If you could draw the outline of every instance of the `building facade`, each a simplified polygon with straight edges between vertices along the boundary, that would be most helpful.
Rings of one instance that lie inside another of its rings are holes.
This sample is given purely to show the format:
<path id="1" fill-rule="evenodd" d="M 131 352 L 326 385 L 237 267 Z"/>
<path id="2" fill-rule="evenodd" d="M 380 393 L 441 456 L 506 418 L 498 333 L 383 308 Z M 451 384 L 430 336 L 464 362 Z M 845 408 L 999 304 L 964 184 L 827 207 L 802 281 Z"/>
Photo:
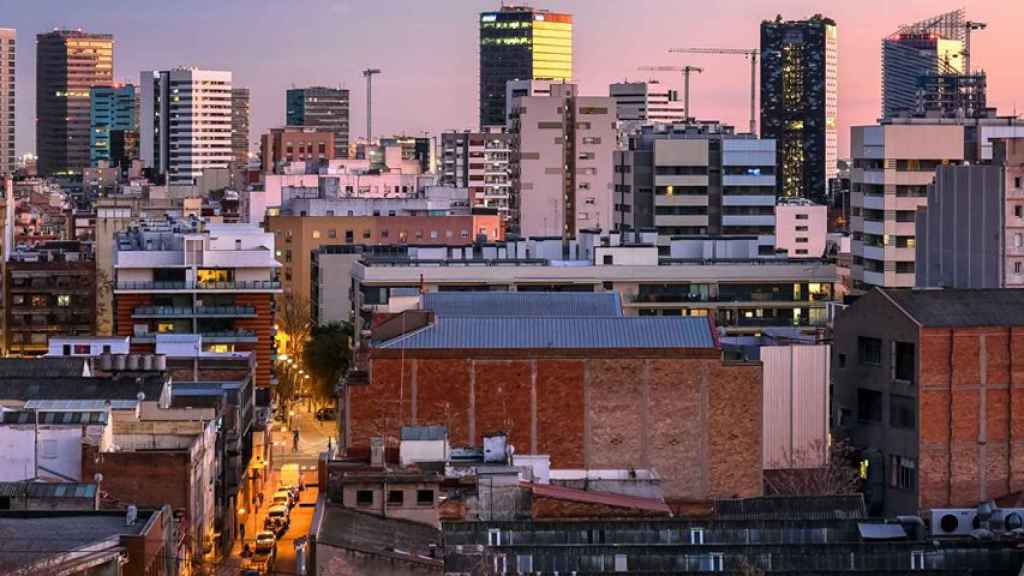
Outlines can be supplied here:
<path id="1" fill-rule="evenodd" d="M 826 206 L 814 204 L 801 198 L 780 202 L 775 208 L 775 246 L 776 252 L 784 252 L 789 258 L 822 258 L 826 248 L 828 215 Z"/>
<path id="2" fill-rule="evenodd" d="M 916 287 L 972 288 L 1024 288 L 1024 168 L 1024 139 L 1016 138 L 998 142 L 995 156 L 994 165 L 955 166 L 939 166 L 934 181 L 928 188 L 927 206 L 918 208 L 916 224 Z"/>
<path id="3" fill-rule="evenodd" d="M 676 235 L 756 236 L 764 254 L 774 250 L 775 218 L 775 141 L 744 134 L 736 135 L 732 127 L 714 122 L 648 126 L 629 136 L 626 149 L 614 151 L 614 177 L 615 229 L 626 231 L 655 229 L 663 245 Z"/>
<path id="4" fill-rule="evenodd" d="M 92 86 L 90 93 L 90 165 L 96 168 L 102 160 L 112 165 L 122 165 L 124 152 L 115 155 L 112 139 L 114 132 L 137 131 L 138 127 L 136 114 L 137 108 L 136 89 L 133 84 L 112 86 Z"/>
<path id="5" fill-rule="evenodd" d="M 231 110 L 232 114 L 231 133 L 233 164 L 238 167 L 244 167 L 248 165 L 250 149 L 250 117 L 251 111 L 250 90 L 246 88 L 231 88 Z"/>
<path id="6" fill-rule="evenodd" d="M 173 185 L 193 185 L 207 168 L 228 168 L 232 160 L 232 107 L 231 72 L 202 70 L 194 68 L 179 68 L 165 71 L 143 71 L 140 76 L 141 105 L 140 110 L 140 153 L 145 166 L 166 177 L 167 183 Z"/>
<path id="7" fill-rule="evenodd" d="M 959 9 L 903 27 L 882 41 L 882 118 L 886 119 L 901 115 L 912 115 L 920 112 L 920 93 L 927 78 L 942 75 L 957 75 L 963 73 L 964 28 L 965 10 Z"/>
<path id="8" fill-rule="evenodd" d="M 615 101 L 616 109 L 616 117 L 618 121 L 634 124 L 641 124 L 651 122 L 674 123 L 687 121 L 685 103 L 679 100 L 678 92 L 657 81 L 653 80 L 644 82 L 625 82 L 610 84 L 609 89 L 609 96 Z"/>
<path id="9" fill-rule="evenodd" d="M 174 223 L 152 223 L 117 233 L 114 265 L 114 333 L 120 337 L 130 336 L 132 352 L 153 352 L 159 334 L 201 334 L 205 352 L 252 352 L 256 360 L 256 387 L 269 387 L 273 346 L 273 300 L 282 291 L 277 276 L 278 263 L 274 258 L 274 236 L 248 224 L 215 224 L 193 225 L 183 221 Z"/>
<path id="10" fill-rule="evenodd" d="M 440 180 L 442 185 L 469 189 L 470 207 L 495 209 L 507 224 L 511 222 L 513 211 L 511 156 L 513 145 L 513 135 L 498 130 L 483 132 L 447 132 L 442 135 L 442 146 Z"/>
<path id="11" fill-rule="evenodd" d="M 545 11 L 523 6 L 504 6 L 498 11 L 481 13 L 479 21 L 480 75 L 480 128 L 506 125 L 506 90 L 508 82 L 514 80 L 544 80 L 571 81 L 573 77 L 573 18 L 570 14 Z"/>
<path id="12" fill-rule="evenodd" d="M 836 175 L 838 156 L 837 121 L 838 107 L 838 43 L 836 23 L 831 19 L 817 15 L 808 20 L 784 21 L 780 18 L 761 23 L 761 138 L 773 138 L 777 144 L 777 194 L 786 197 L 803 197 L 824 204 L 829 179 Z"/>
<path id="13" fill-rule="evenodd" d="M 618 137 L 615 125 L 615 102 L 609 97 L 593 97 L 579 96 L 575 84 L 551 84 L 551 95 L 516 98 L 510 122 L 518 148 L 513 155 L 515 180 L 513 190 L 516 225 L 512 228 L 523 236 L 544 236 L 573 237 L 582 229 L 612 230 L 614 218 L 612 160 Z"/>
<path id="14" fill-rule="evenodd" d="M 350 127 L 349 122 L 350 102 L 349 89 L 318 87 L 290 88 L 286 94 L 286 125 L 291 126 L 323 129 L 333 131 L 335 138 L 334 150 L 336 158 L 347 158 L 350 139 Z"/>
<path id="15" fill-rule="evenodd" d="M 324 129 L 296 127 L 273 128 L 261 137 L 262 169 L 265 174 L 283 173 L 285 166 L 293 162 L 305 162 L 309 169 L 325 164 L 331 159 L 336 157 L 335 143 L 336 133 Z"/>
<path id="16" fill-rule="evenodd" d="M 90 90 L 92 86 L 113 84 L 113 36 L 108 34 L 94 34 L 72 30 L 58 30 L 37 35 L 36 44 L 36 144 L 39 174 L 47 176 L 57 174 L 79 174 L 90 165 Z"/>
<path id="17" fill-rule="evenodd" d="M 9 175 L 14 173 L 16 165 L 16 135 L 15 131 L 16 123 L 15 113 L 16 103 L 15 99 L 16 41 L 16 31 L 12 28 L 0 28 L 0 175 Z"/>

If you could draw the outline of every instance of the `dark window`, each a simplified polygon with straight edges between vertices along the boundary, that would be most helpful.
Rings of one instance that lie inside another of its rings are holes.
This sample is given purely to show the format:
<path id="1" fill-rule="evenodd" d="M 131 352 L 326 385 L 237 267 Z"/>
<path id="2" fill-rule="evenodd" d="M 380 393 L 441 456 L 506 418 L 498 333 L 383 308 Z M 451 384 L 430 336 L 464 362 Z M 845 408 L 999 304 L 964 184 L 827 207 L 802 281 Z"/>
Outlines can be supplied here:
<path id="1" fill-rule="evenodd" d="M 913 429 L 915 426 L 916 403 L 914 398 L 905 396 L 895 395 L 890 395 L 890 425 L 895 428 Z"/>
<path id="2" fill-rule="evenodd" d="M 400 490 L 390 490 L 388 494 L 388 505 L 402 505 L 404 502 L 404 491 Z"/>
<path id="3" fill-rule="evenodd" d="M 858 360 L 860 364 L 880 365 L 882 357 L 882 347 L 881 340 L 876 338 L 858 337 Z"/>
<path id="4" fill-rule="evenodd" d="M 1015 178 L 1014 176 L 1014 187 L 1017 188 L 1021 188 L 1022 186 L 1022 179 L 1020 176 L 1016 176 Z"/>
<path id="5" fill-rule="evenodd" d="M 66 344 L 62 346 L 63 354 L 63 356 L 71 356 L 71 345 Z"/>
<path id="6" fill-rule="evenodd" d="M 889 459 L 890 471 L 890 486 L 909 490 L 914 488 L 914 483 L 916 471 L 916 462 L 912 459 L 895 455 L 890 455 Z"/>
<path id="7" fill-rule="evenodd" d="M 841 368 L 845 368 L 846 364 L 847 357 L 846 354 L 839 353 L 838 357 L 839 367 Z"/>
<path id="8" fill-rule="evenodd" d="M 417 505 L 427 505 L 429 506 L 434 504 L 434 490 L 417 490 Z"/>
<path id="9" fill-rule="evenodd" d="M 882 393 L 878 391 L 866 389 L 857 389 L 857 396 L 858 408 L 857 415 L 859 420 L 869 422 L 881 422 L 882 418 Z"/>
<path id="10" fill-rule="evenodd" d="M 606 265 L 612 265 L 613 263 L 613 255 L 603 255 L 603 264 Z"/>
<path id="11" fill-rule="evenodd" d="M 358 490 L 357 493 L 357 498 L 356 498 L 358 506 L 373 506 L 373 491 L 369 490 Z"/>
<path id="12" fill-rule="evenodd" d="M 894 374 L 895 379 L 906 381 L 912 383 L 914 382 L 915 368 L 915 347 L 914 343 L 896 342 L 894 344 L 895 359 Z"/>

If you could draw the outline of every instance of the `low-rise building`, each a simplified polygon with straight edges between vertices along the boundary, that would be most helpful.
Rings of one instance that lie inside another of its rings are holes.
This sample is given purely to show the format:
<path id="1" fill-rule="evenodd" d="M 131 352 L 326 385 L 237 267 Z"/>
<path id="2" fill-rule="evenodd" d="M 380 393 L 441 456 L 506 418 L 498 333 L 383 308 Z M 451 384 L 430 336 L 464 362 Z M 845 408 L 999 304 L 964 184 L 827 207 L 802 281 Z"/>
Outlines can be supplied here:
<path id="1" fill-rule="evenodd" d="M 309 166 L 319 166 L 336 157 L 335 150 L 335 132 L 311 127 L 285 127 L 272 129 L 261 136 L 262 168 L 265 174 L 279 174 L 285 165 L 295 162 L 304 162 Z"/>
<path id="2" fill-rule="evenodd" d="M 790 199 L 780 202 L 775 208 L 775 251 L 784 253 L 791 258 L 822 258 L 825 254 L 827 239 L 827 206 L 814 204 L 804 199 Z"/>

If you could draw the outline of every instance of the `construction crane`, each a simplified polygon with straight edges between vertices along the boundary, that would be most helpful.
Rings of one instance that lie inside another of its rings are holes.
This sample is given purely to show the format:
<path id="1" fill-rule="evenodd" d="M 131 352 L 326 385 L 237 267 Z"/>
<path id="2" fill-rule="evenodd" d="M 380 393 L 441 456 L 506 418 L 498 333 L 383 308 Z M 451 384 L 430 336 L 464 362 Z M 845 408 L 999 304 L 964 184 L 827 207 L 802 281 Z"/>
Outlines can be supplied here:
<path id="1" fill-rule="evenodd" d="M 362 74 L 366 79 L 367 85 L 367 101 L 366 105 L 367 115 L 367 145 L 372 145 L 372 77 L 382 72 L 378 69 L 370 68 L 363 71 Z"/>
<path id="2" fill-rule="evenodd" d="M 964 51 L 963 49 L 964 74 L 968 76 L 971 74 L 970 57 L 971 59 L 971 34 L 973 30 L 983 30 L 987 28 L 987 24 L 985 23 L 972 21 L 967 21 L 963 23 L 964 31 Z"/>
<path id="3" fill-rule="evenodd" d="M 738 54 L 750 57 L 751 67 L 750 104 L 750 134 L 756 134 L 756 118 L 755 114 L 756 94 L 756 74 L 758 57 L 761 51 L 757 49 L 733 49 L 703 48 L 680 48 L 668 50 L 671 53 L 702 54 Z"/>
<path id="4" fill-rule="evenodd" d="M 642 66 L 637 69 L 644 71 L 661 71 L 682 72 L 684 81 L 684 115 L 687 120 L 691 119 L 690 112 L 690 76 L 691 72 L 702 73 L 704 68 L 686 65 L 688 66 Z"/>

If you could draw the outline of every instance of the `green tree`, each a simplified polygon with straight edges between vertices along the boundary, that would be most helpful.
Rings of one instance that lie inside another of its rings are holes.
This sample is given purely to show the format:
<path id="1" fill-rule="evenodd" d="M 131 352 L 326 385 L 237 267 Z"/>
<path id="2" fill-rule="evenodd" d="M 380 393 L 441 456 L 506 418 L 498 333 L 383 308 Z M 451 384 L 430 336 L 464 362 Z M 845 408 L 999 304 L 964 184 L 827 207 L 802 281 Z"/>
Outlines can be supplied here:
<path id="1" fill-rule="evenodd" d="M 312 378 L 311 394 L 315 402 L 321 405 L 329 403 L 336 397 L 335 388 L 342 377 L 347 371 L 351 363 L 351 340 L 353 333 L 352 325 L 348 323 L 333 323 L 325 325 L 312 327 L 310 338 L 303 350 L 303 363 Z"/>

